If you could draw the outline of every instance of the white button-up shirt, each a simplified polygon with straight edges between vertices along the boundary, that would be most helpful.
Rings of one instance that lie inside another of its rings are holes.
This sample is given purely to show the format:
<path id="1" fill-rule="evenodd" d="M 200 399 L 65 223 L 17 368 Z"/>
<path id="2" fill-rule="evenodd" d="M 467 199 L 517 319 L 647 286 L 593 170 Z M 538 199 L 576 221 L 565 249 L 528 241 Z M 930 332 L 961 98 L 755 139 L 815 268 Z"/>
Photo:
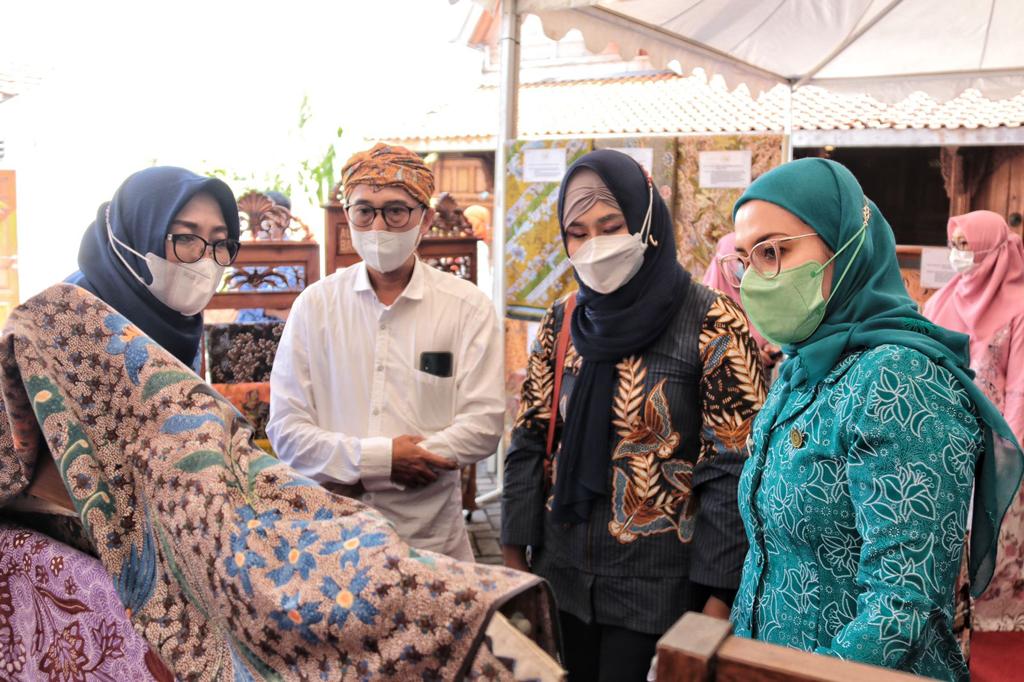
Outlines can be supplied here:
<path id="1" fill-rule="evenodd" d="M 423 436 L 422 448 L 467 466 L 493 454 L 503 429 L 504 391 L 499 325 L 491 302 L 475 285 L 417 261 L 409 284 L 391 306 L 383 306 L 373 289 L 363 262 L 344 269 L 306 288 L 291 308 L 271 373 L 271 404 L 267 432 L 277 455 L 301 473 L 317 480 L 364 485 L 363 500 L 391 519 L 401 537 L 415 547 L 440 552 L 465 560 L 473 559 L 461 512 L 460 472 L 442 471 L 435 482 L 420 488 L 404 489 L 390 480 L 392 438 L 404 435 Z M 438 377 L 420 370 L 422 353 L 451 352 L 452 377 Z"/>

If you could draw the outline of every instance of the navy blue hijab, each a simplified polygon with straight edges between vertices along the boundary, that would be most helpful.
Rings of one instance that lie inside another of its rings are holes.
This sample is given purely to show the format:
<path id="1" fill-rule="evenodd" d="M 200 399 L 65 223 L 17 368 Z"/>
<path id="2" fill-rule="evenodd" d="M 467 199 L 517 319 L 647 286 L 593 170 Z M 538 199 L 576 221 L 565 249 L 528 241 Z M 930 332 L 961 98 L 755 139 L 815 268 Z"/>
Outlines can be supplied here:
<path id="1" fill-rule="evenodd" d="M 238 239 L 240 230 L 237 204 L 229 187 L 221 180 L 198 175 L 185 169 L 174 167 L 152 167 L 128 176 L 111 201 L 102 204 L 82 240 L 78 258 L 79 270 L 66 280 L 89 291 L 111 306 L 186 365 L 192 367 L 197 357 L 203 330 L 202 313 L 187 317 L 162 303 L 128 271 L 112 249 L 106 230 L 106 210 L 110 208 L 111 229 L 116 237 L 144 255 L 150 252 L 164 258 L 166 237 L 173 219 L 191 198 L 200 192 L 206 192 L 217 200 L 228 228 L 229 238 Z M 151 282 L 151 275 L 145 260 L 114 244 L 139 276 Z"/>
<path id="2" fill-rule="evenodd" d="M 570 167 L 561 184 L 558 209 L 563 242 L 567 240 L 564 219 L 564 199 L 569 182 L 578 169 L 586 168 L 595 172 L 617 200 L 631 234 L 637 234 L 642 228 L 648 205 L 652 201 L 651 235 L 658 245 L 648 245 L 641 268 L 631 280 L 614 292 L 602 294 L 589 289 L 576 274 L 579 290 L 571 324 L 573 344 L 583 361 L 580 373 L 575 382 L 564 423 L 552 505 L 552 520 L 563 523 L 579 523 L 588 521 L 595 500 L 607 495 L 611 449 L 611 411 L 617 376 L 616 365 L 624 358 L 641 352 L 658 340 L 678 313 L 690 283 L 690 275 L 678 263 L 672 221 L 667 207 L 639 164 L 627 155 L 611 150 L 598 150 L 583 156 Z"/>

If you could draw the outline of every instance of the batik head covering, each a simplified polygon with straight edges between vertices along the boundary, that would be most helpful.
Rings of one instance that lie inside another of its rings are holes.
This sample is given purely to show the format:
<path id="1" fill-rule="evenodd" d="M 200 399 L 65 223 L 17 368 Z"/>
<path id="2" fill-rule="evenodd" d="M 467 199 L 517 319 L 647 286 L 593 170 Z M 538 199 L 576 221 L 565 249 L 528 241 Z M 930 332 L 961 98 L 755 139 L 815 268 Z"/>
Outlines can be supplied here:
<path id="1" fill-rule="evenodd" d="M 434 191 L 434 174 L 418 155 L 401 146 L 379 143 L 369 150 L 355 154 L 348 160 L 342 171 L 342 181 L 344 193 L 347 200 L 356 186 L 362 184 L 369 185 L 377 189 L 385 187 L 398 187 L 406 191 L 421 204 L 428 206 Z"/>

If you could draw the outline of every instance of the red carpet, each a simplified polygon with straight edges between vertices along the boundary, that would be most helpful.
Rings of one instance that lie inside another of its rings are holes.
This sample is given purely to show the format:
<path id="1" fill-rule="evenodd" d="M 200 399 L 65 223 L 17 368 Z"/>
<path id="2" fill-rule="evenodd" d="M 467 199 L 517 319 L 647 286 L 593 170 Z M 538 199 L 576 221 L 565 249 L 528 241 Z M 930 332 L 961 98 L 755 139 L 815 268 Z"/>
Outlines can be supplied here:
<path id="1" fill-rule="evenodd" d="M 973 682 L 1011 682 L 1024 681 L 1024 632 L 984 632 L 973 634 L 971 641 L 970 668 Z"/>

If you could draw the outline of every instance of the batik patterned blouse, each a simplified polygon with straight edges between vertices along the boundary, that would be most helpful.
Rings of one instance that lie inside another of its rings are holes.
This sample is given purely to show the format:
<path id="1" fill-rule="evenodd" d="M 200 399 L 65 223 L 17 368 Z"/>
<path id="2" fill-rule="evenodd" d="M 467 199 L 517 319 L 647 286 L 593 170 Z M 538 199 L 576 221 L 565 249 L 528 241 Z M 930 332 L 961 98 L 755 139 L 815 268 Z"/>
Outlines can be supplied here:
<path id="1" fill-rule="evenodd" d="M 732 616 L 737 634 L 774 643 L 947 680 L 965 680 L 970 677 L 952 630 L 954 586 L 960 565 L 976 458 L 982 447 L 982 431 L 968 396 L 954 376 L 916 351 L 895 344 L 847 355 L 824 380 L 811 389 L 788 391 L 785 381 L 775 384 L 753 429 L 750 457 L 740 478 L 740 506 L 750 543 Z"/>
<path id="2" fill-rule="evenodd" d="M 670 327 L 641 354 L 621 359 L 610 423 L 592 425 L 610 430 L 611 459 L 608 474 L 608 496 L 595 502 L 589 523 L 571 525 L 551 523 L 549 513 L 558 455 L 546 456 L 546 439 L 551 410 L 557 336 L 563 322 L 564 303 L 557 303 L 543 320 L 531 358 L 506 464 L 502 516 L 502 539 L 505 544 L 531 546 L 534 571 L 552 583 L 561 609 L 587 621 L 651 633 L 662 633 L 689 608 L 700 608 L 707 593 L 724 595 L 729 602 L 738 584 L 746 543 L 736 500 L 738 477 L 746 457 L 746 441 L 754 417 L 766 394 L 763 373 L 742 312 L 724 295 L 694 283 Z M 556 419 L 559 433 L 582 361 L 569 341 Z"/>

